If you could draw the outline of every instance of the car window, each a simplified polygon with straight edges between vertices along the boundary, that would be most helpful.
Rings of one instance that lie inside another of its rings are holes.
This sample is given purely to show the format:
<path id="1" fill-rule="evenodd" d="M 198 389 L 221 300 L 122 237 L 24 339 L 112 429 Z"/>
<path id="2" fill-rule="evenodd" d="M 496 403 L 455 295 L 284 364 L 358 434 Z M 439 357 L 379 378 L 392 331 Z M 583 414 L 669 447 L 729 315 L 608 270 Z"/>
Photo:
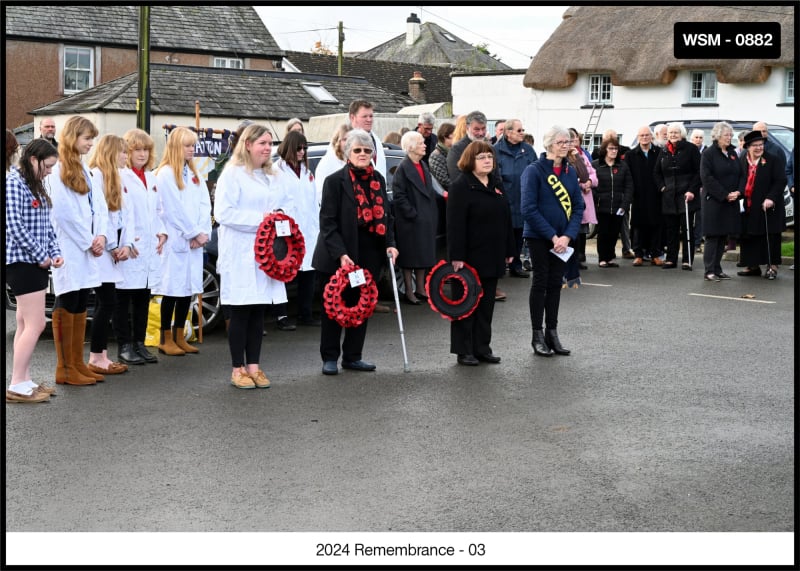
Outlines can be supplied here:
<path id="1" fill-rule="evenodd" d="M 794 132 L 789 129 L 769 127 L 769 137 L 776 139 L 787 155 L 787 160 L 789 154 L 794 147 Z"/>

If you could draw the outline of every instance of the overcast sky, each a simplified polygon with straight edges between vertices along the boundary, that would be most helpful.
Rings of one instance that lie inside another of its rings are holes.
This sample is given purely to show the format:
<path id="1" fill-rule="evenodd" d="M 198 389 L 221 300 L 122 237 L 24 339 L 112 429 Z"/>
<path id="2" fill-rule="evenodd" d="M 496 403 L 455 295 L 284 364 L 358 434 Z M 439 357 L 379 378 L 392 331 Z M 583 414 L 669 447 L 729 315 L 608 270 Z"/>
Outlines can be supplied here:
<path id="1" fill-rule="evenodd" d="M 531 59 L 560 23 L 561 17 L 568 5 L 527 7 L 486 4 L 480 5 L 445 6 L 396 5 L 388 6 L 255 6 L 266 27 L 283 50 L 310 52 L 317 40 L 335 53 L 337 49 L 337 28 L 339 21 L 343 22 L 345 38 L 344 52 L 368 50 L 406 32 L 406 20 L 412 12 L 417 14 L 422 23 L 433 22 L 461 39 L 474 45 L 486 44 L 490 53 L 506 64 L 517 69 L 527 68 Z"/>

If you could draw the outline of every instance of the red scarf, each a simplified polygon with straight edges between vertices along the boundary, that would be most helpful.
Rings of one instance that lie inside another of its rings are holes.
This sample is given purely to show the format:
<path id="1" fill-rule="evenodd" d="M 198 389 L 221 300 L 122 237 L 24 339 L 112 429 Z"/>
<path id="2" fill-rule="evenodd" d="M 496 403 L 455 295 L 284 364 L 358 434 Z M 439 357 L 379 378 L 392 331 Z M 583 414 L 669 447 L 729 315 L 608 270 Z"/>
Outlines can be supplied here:
<path id="1" fill-rule="evenodd" d="M 668 142 L 667 145 L 667 149 L 670 153 L 674 155 L 675 153 L 675 146 L 672 142 Z"/>
<path id="2" fill-rule="evenodd" d="M 370 165 L 363 169 L 358 169 L 348 162 L 350 176 L 357 204 L 357 212 L 358 226 L 366 228 L 370 232 L 382 236 L 386 234 L 386 214 L 383 204 L 383 199 L 380 193 L 381 184 L 376 175 L 374 167 Z"/>
<path id="3" fill-rule="evenodd" d="M 751 208 L 752 200 L 752 196 L 759 159 L 753 164 L 748 157 L 747 159 L 748 163 L 748 174 L 745 188 L 746 208 L 748 212 Z"/>

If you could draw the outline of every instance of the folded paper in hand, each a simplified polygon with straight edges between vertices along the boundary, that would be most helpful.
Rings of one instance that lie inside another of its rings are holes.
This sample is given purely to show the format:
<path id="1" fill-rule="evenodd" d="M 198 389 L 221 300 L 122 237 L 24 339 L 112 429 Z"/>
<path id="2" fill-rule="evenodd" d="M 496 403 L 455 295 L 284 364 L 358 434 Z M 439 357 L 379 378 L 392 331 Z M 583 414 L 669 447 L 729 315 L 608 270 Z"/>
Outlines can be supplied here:
<path id="1" fill-rule="evenodd" d="M 565 262 L 570 258 L 574 251 L 574 247 L 567 246 L 565 252 L 561 253 L 557 253 L 554 249 L 550 249 L 550 252 L 555 255 L 561 259 Z"/>

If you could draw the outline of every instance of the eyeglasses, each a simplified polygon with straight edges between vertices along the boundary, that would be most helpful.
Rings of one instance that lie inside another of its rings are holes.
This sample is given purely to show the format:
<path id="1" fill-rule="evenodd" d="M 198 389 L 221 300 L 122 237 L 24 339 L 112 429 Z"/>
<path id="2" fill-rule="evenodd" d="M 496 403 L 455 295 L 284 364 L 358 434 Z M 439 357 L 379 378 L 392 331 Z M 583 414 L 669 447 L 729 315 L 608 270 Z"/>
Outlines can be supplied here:
<path id="1" fill-rule="evenodd" d="M 307 145 L 300 145 L 302 146 L 298 146 L 296 149 L 297 152 L 305 151 L 309 148 L 308 147 Z"/>
<path id="2" fill-rule="evenodd" d="M 749 147 L 754 148 L 759 148 L 764 147 L 764 144 L 762 143 L 751 143 L 749 146 Z"/>
<path id="3" fill-rule="evenodd" d="M 618 151 L 618 147 L 607 146 L 607 151 Z"/>
<path id="4" fill-rule="evenodd" d="M 351 153 L 358 154 L 365 154 L 370 155 L 373 153 L 373 149 L 369 148 L 355 147 L 351 149 Z"/>
<path id="5" fill-rule="evenodd" d="M 568 140 L 559 140 L 561 141 L 556 141 L 555 140 L 554 145 L 561 146 L 566 146 L 570 143 L 569 142 Z"/>
<path id="6" fill-rule="evenodd" d="M 523 129 L 515 129 L 517 130 L 513 130 L 518 133 L 522 133 L 526 131 Z"/>
<path id="7" fill-rule="evenodd" d="M 476 156 L 476 160 L 482 161 L 485 160 L 493 160 L 493 158 L 494 158 L 492 154 L 480 154 Z"/>

